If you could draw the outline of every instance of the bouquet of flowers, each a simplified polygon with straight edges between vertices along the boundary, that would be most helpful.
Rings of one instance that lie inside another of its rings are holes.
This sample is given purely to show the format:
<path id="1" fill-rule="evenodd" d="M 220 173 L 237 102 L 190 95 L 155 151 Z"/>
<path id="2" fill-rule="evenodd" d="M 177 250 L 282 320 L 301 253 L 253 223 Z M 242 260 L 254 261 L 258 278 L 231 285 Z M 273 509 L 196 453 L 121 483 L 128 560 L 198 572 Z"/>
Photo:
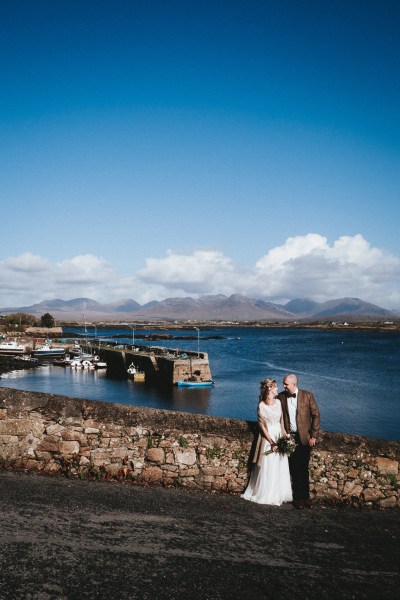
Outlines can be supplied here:
<path id="1" fill-rule="evenodd" d="M 277 450 L 280 454 L 290 456 L 294 451 L 296 447 L 296 444 L 294 440 L 293 436 L 280 436 L 276 441 Z M 275 451 L 271 448 L 271 449 L 265 452 L 265 455 L 269 455 Z"/>

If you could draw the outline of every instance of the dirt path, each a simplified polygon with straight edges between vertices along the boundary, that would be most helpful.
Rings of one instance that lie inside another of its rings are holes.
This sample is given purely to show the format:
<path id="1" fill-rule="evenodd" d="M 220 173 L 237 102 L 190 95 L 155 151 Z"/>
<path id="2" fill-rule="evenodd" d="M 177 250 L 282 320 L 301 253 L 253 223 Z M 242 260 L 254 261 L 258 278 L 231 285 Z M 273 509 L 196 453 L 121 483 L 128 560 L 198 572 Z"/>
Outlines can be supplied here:
<path id="1" fill-rule="evenodd" d="M 0 600 L 100 599 L 208 599 L 237 598 L 263 600 L 354 598 L 394 598 L 399 588 L 398 566 L 399 562 L 400 514 L 396 512 L 326 508 L 298 511 L 287 505 L 279 508 L 255 505 L 236 497 L 158 488 L 146 488 L 125 484 L 80 481 L 0 471 Z"/>

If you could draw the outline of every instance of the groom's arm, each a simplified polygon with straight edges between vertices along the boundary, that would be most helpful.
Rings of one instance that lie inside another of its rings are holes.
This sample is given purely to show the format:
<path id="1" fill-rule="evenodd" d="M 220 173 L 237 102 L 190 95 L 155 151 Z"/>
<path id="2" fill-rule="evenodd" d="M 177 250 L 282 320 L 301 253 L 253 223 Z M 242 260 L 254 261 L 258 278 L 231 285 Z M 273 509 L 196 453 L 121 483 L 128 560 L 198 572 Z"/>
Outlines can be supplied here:
<path id="1" fill-rule="evenodd" d="M 311 419 L 310 440 L 309 445 L 314 446 L 319 436 L 320 424 L 320 413 L 316 402 L 314 397 L 312 393 L 309 393 L 309 407 Z"/>

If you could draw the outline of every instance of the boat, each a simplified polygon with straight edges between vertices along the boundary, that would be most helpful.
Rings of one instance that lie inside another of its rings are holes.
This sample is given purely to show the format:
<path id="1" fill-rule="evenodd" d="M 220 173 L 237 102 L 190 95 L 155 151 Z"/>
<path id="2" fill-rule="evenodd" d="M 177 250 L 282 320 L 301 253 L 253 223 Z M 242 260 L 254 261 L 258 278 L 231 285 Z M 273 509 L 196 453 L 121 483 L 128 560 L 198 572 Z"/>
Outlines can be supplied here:
<path id="1" fill-rule="evenodd" d="M 75 342 L 73 347 L 70 347 L 69 350 L 70 355 L 74 357 L 81 355 L 83 352 L 81 345 L 77 342 Z"/>
<path id="2" fill-rule="evenodd" d="M 82 368 L 84 369 L 91 370 L 95 368 L 95 367 L 92 361 L 87 359 L 85 359 L 81 361 Z"/>
<path id="3" fill-rule="evenodd" d="M 45 344 L 36 349 L 31 351 L 31 356 L 33 357 L 40 358 L 59 357 L 65 355 L 65 348 L 53 347 L 50 342 Z"/>
<path id="4" fill-rule="evenodd" d="M 132 363 L 130 363 L 132 364 L 128 367 L 127 372 L 129 376 L 133 381 L 138 382 L 144 382 L 145 380 L 145 374 L 143 371 L 139 371 L 136 366 Z"/>
<path id="5" fill-rule="evenodd" d="M 64 367 L 69 366 L 71 361 L 69 358 L 65 357 L 58 357 L 60 358 L 55 358 L 53 361 L 53 365 L 56 366 L 60 366 Z"/>
<path id="6" fill-rule="evenodd" d="M 178 380 L 175 384 L 179 387 L 188 387 L 192 388 L 203 387 L 210 387 L 214 384 L 214 380 Z"/>
<path id="7" fill-rule="evenodd" d="M 93 362 L 95 369 L 105 369 L 107 368 L 107 364 L 104 360 L 103 362 L 98 355 L 94 355 L 93 360 Z"/>
<path id="8" fill-rule="evenodd" d="M 26 353 L 26 348 L 22 345 L 17 343 L 15 339 L 12 341 L 5 341 L 0 344 L 0 355 L 5 356 L 10 356 L 21 355 Z"/>

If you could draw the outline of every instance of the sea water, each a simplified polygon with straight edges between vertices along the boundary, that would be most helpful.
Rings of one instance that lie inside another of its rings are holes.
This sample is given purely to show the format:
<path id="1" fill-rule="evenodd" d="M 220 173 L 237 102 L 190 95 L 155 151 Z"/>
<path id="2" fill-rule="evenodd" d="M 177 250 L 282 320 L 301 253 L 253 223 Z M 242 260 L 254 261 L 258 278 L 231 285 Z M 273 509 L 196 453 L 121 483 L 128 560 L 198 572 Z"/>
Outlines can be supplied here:
<path id="1" fill-rule="evenodd" d="M 265 328 L 236 328 L 202 329 L 198 338 L 196 331 L 178 330 L 161 331 L 176 336 L 193 335 L 193 339 L 149 342 L 135 338 L 135 345 L 154 345 L 208 353 L 212 376 L 215 382 L 213 388 L 187 389 L 151 383 L 136 383 L 128 379 L 111 378 L 105 371 L 85 371 L 46 365 L 33 369 L 8 373 L 0 379 L 0 387 L 10 387 L 96 400 L 251 420 L 256 420 L 256 414 L 260 381 L 267 377 L 277 379 L 281 391 L 283 375 L 292 371 L 298 375 L 299 387 L 313 392 L 321 411 L 321 427 L 326 430 L 351 433 L 385 439 L 400 440 L 400 343 L 400 334 L 396 332 L 366 331 L 345 329 L 332 331 L 315 329 Z M 133 330 L 101 330 L 102 340 L 118 334 L 127 336 L 117 339 L 118 343 L 132 343 Z M 158 333 L 153 329 L 144 333 Z M 84 334 L 80 328 L 73 331 Z M 219 339 L 206 339 L 216 335 Z M 69 337 L 66 329 L 64 336 Z"/>

